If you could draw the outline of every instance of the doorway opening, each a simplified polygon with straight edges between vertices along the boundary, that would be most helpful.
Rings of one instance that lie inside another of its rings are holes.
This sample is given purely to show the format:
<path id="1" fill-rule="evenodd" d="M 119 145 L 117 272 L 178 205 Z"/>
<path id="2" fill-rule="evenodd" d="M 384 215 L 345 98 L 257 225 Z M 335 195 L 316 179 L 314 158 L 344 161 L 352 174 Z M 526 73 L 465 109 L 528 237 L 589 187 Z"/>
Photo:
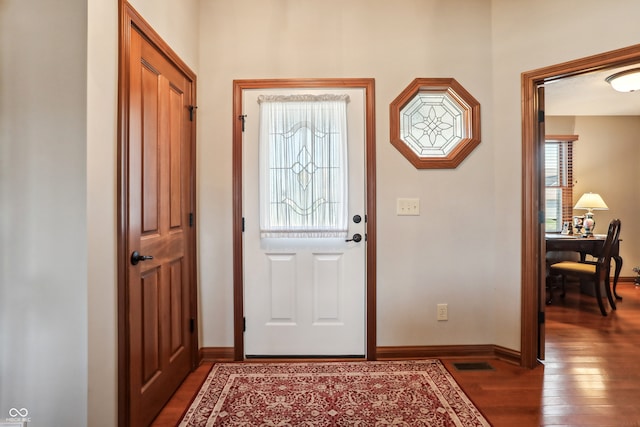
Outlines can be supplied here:
<path id="1" fill-rule="evenodd" d="M 533 368 L 538 364 L 540 349 L 544 347 L 544 277 L 542 268 L 545 252 L 544 225 L 540 218 L 544 216 L 544 197 L 540 183 L 543 172 L 544 160 L 542 155 L 544 140 L 544 95 L 543 86 L 548 83 L 596 71 L 617 68 L 640 62 L 640 44 L 523 73 L 521 77 L 522 95 L 522 141 L 523 163 L 522 212 L 522 244 L 521 361 L 523 367 Z"/>
<path id="2" fill-rule="evenodd" d="M 365 288 L 365 335 L 366 359 L 375 360 L 376 353 L 376 237 L 375 138 L 375 118 L 374 79 L 284 79 L 282 80 L 234 80 L 233 119 L 233 252 L 234 266 L 234 359 L 239 361 L 245 358 L 244 327 L 245 323 L 244 266 L 244 252 L 243 243 L 244 217 L 243 195 L 246 186 L 243 182 L 243 135 L 247 121 L 243 105 L 244 92 L 251 90 L 286 89 L 321 89 L 325 88 L 346 89 L 359 89 L 364 91 L 365 141 L 365 214 L 364 218 L 366 247 Z"/>

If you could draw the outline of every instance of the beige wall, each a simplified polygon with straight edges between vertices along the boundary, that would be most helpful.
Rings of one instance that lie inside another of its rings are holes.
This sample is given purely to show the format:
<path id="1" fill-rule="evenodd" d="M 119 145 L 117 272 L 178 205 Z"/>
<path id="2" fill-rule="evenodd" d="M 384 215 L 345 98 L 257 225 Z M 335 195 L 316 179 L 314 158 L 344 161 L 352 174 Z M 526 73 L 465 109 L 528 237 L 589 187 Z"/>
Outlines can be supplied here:
<path id="1" fill-rule="evenodd" d="M 504 0 L 492 0 L 493 96 L 494 106 L 491 118 L 491 125 L 494 130 L 496 165 L 493 174 L 495 182 L 496 201 L 493 211 L 494 217 L 502 223 L 501 233 L 496 244 L 496 274 L 491 281 L 495 287 L 495 315 L 496 343 L 512 348 L 519 348 L 520 314 L 521 182 L 521 98 L 520 85 L 521 73 L 639 43 L 634 16 L 640 12 L 640 4 L 634 0 L 618 0 L 608 5 L 597 0 L 568 0 L 560 2 L 553 0 L 520 1 Z"/>
<path id="2" fill-rule="evenodd" d="M 489 215 L 476 226 L 475 213 L 492 212 L 495 194 L 493 179 L 494 146 L 491 127 L 490 2 L 404 0 L 397 2 L 360 0 L 352 1 L 221 1 L 202 2 L 201 23 L 199 114 L 200 256 L 203 346 L 233 346 L 232 314 L 231 181 L 232 79 L 246 78 L 345 77 L 375 77 L 377 158 L 378 242 L 378 345 L 494 344 L 495 329 L 486 325 L 494 316 L 492 281 L 494 274 L 493 252 L 479 249 L 493 246 L 498 224 Z M 482 105 L 482 144 L 455 170 L 416 170 L 389 142 L 388 104 L 416 77 L 455 77 Z M 413 197 L 421 199 L 421 217 L 396 217 L 396 198 Z M 449 303 L 449 322 L 436 322 L 436 303 Z"/>
<path id="3" fill-rule="evenodd" d="M 364 0 L 338 1 L 239 0 L 135 1 L 134 5 L 198 74 L 198 165 L 201 346 L 232 346 L 231 192 L 231 81 L 238 78 L 371 77 L 376 78 L 378 174 L 379 345 L 494 344 L 520 349 L 521 147 L 520 72 L 638 43 L 635 19 L 640 9 L 636 0 L 618 0 L 612 5 L 592 0 L 453 1 L 435 0 Z M 35 5 L 9 0 L 0 5 L 0 95 L 2 268 L 1 299 L 0 414 L 18 400 L 47 419 L 33 418 L 31 425 L 116 426 L 115 182 L 117 2 L 108 0 L 56 2 L 55 8 L 42 0 Z M 482 104 L 482 144 L 454 171 L 416 171 L 388 142 L 388 104 L 414 77 L 456 77 Z M 420 197 L 422 216 L 415 218 L 394 216 L 396 197 Z M 449 302 L 449 322 L 435 322 L 435 304 Z"/>
<path id="4" fill-rule="evenodd" d="M 575 116 L 545 116 L 545 131 L 546 135 L 574 135 L 575 127 Z"/>
<path id="5" fill-rule="evenodd" d="M 0 5 L 0 422 L 9 416 L 10 408 L 27 408 L 31 421 L 28 426 L 86 426 L 88 385 L 87 352 L 88 342 L 87 269 L 86 124 L 87 39 L 86 0 L 70 0 L 65 2 L 4 0 Z"/>
<path id="6" fill-rule="evenodd" d="M 630 277 L 636 276 L 632 268 L 640 265 L 640 224 L 636 221 L 640 207 L 640 173 L 638 169 L 638 160 L 640 156 L 640 117 L 576 117 L 576 134 L 581 136 L 580 141 L 575 145 L 574 156 L 574 177 L 575 181 L 574 194 L 576 198 L 584 193 L 590 191 L 599 193 L 608 205 L 609 211 L 595 211 L 596 233 L 606 233 L 608 223 L 614 218 L 618 218 L 622 221 L 621 236 L 621 254 L 624 260 L 622 275 Z"/>
<path id="7" fill-rule="evenodd" d="M 75 426 L 115 426 L 117 422 L 117 307 L 116 268 L 117 140 L 118 2 L 111 0 L 92 0 L 87 3 L 87 62 L 87 105 L 86 118 L 87 124 L 86 183 L 87 187 L 88 279 L 87 284 L 88 292 L 88 418 Z M 142 0 L 136 0 L 133 5 L 193 70 L 197 70 L 198 39 L 197 0 L 176 2 L 167 0 L 150 2 Z"/>
<path id="8" fill-rule="evenodd" d="M 404 1 L 391 4 L 381 1 L 321 2 L 249 1 L 203 1 L 201 16 L 200 79 L 199 104 L 200 264 L 203 346 L 232 346 L 231 197 L 231 92 L 233 78 L 348 77 L 372 77 L 376 78 L 378 174 L 378 345 L 424 345 L 492 343 L 519 350 L 520 344 L 521 158 L 520 76 L 521 72 L 635 43 L 629 16 L 595 2 L 566 2 L 562 4 L 533 2 Z M 482 144 L 454 171 L 416 171 L 388 142 L 388 105 L 414 77 L 455 76 L 482 104 Z M 408 219 L 394 215 L 397 197 L 417 197 L 421 199 L 422 216 Z M 434 309 L 439 302 L 449 303 L 450 321 L 437 323 Z M 638 9 L 638 5 L 629 1 L 626 6 Z"/>
<path id="9" fill-rule="evenodd" d="M 117 119 L 117 80 L 118 68 L 117 53 L 118 49 L 117 40 L 118 23 L 117 2 L 110 0 L 92 0 L 87 3 L 87 109 L 86 113 L 87 129 L 87 171 L 86 175 L 87 195 L 88 273 L 87 287 L 88 321 L 88 426 L 115 426 L 117 422 L 117 326 L 116 309 L 117 299 L 116 276 L 116 221 Z"/>
<path id="10" fill-rule="evenodd" d="M 135 9 L 179 56 L 194 72 L 198 73 L 199 53 L 199 41 L 198 37 L 199 29 L 199 0 L 130 0 L 129 2 Z"/>

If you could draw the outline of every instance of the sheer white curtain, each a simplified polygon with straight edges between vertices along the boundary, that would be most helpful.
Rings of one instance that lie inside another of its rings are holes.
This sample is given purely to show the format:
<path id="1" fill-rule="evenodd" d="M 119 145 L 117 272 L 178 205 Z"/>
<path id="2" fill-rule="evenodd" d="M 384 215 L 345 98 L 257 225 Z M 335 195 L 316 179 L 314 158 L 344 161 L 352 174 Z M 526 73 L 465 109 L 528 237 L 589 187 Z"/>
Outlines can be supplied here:
<path id="1" fill-rule="evenodd" d="M 348 209 L 347 122 L 346 105 L 349 100 L 348 95 L 312 95 L 262 96 L 257 99 L 260 104 L 260 134 L 259 138 L 261 237 L 347 237 Z"/>

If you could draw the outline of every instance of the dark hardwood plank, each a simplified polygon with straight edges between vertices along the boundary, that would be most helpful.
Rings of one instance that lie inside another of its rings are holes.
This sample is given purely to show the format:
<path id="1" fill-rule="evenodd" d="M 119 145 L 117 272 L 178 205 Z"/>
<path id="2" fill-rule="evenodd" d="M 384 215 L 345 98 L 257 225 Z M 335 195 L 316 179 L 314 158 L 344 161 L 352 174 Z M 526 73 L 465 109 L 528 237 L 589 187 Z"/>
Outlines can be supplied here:
<path id="1" fill-rule="evenodd" d="M 569 287 L 565 299 L 555 296 L 553 304 L 546 307 L 546 360 L 535 369 L 526 370 L 498 361 L 489 361 L 497 370 L 486 372 L 458 372 L 450 365 L 454 360 L 444 361 L 460 385 L 494 426 L 607 426 L 640 425 L 640 407 L 637 397 L 640 393 L 640 371 L 637 367 L 637 358 L 640 348 L 640 288 L 630 283 L 620 283 L 617 290 L 624 300 L 616 302 L 619 309 L 605 317 L 601 316 L 593 297 L 582 294 L 574 287 Z"/>
<path id="2" fill-rule="evenodd" d="M 155 427 L 174 427 L 179 423 L 184 413 L 189 407 L 193 399 L 201 387 L 212 367 L 213 363 L 203 363 L 190 374 L 174 394 L 171 399 L 156 418 L 151 425 Z"/>
<path id="3" fill-rule="evenodd" d="M 637 360 L 640 353 L 640 288 L 630 283 L 620 283 L 617 291 L 624 299 L 618 302 L 618 310 L 603 318 L 591 296 L 581 294 L 574 288 L 569 288 L 565 298 L 556 297 L 553 304 L 547 307 L 546 334 L 546 360 L 535 369 L 525 369 L 502 360 L 470 358 L 443 358 L 443 362 L 463 389 L 494 427 L 575 426 L 585 427 L 604 426 L 640 425 L 640 371 Z M 212 365 L 208 363 L 201 366 L 189 376 L 152 425 L 156 426 L 173 426 L 177 424 L 204 380 Z M 453 362 L 489 362 L 495 370 L 490 371 L 456 371 Z"/>

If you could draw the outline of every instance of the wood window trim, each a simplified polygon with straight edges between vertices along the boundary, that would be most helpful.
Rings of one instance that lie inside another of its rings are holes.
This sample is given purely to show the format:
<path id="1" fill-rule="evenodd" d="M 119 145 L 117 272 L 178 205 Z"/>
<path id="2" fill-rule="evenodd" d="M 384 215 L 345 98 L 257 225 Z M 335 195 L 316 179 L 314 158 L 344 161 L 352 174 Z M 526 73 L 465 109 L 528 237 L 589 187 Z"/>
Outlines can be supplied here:
<path id="1" fill-rule="evenodd" d="M 416 78 L 406 87 L 390 105 L 390 142 L 416 169 L 449 169 L 456 168 L 475 148 L 481 142 L 480 109 L 480 104 L 464 87 L 453 78 Z M 402 138 L 401 125 L 401 111 L 408 104 L 422 91 L 430 91 L 445 94 L 456 101 L 464 111 L 462 118 L 465 135 L 445 157 L 419 156 Z"/>
<path id="2" fill-rule="evenodd" d="M 575 142 L 579 139 L 579 135 L 545 135 L 545 141 L 564 142 Z"/>

